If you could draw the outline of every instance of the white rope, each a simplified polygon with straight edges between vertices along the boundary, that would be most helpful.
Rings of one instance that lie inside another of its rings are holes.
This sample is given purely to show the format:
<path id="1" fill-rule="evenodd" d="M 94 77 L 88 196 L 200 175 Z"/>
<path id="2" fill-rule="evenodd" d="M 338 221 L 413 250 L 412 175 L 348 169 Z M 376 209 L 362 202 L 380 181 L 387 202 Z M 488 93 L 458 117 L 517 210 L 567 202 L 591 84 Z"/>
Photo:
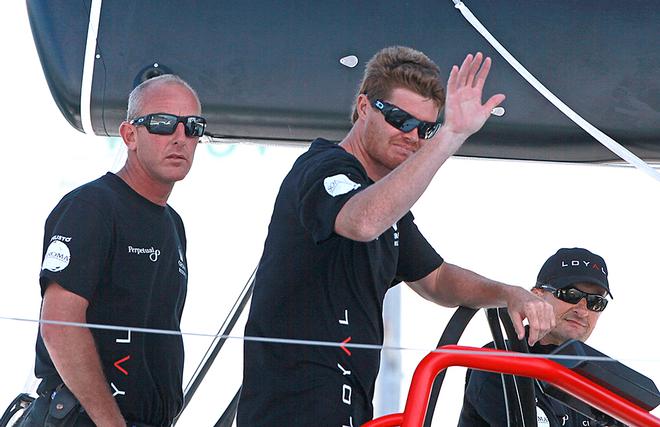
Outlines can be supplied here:
<path id="1" fill-rule="evenodd" d="M 101 10 L 102 6 L 102 0 L 92 0 L 90 7 L 90 11 L 84 59 L 81 86 L 80 102 L 81 122 L 84 132 L 90 135 L 94 135 L 91 117 L 91 95 L 94 69 L 97 58 L 97 40 Z"/>
<path id="2" fill-rule="evenodd" d="M 384 351 L 406 351 L 460 354 L 471 355 L 483 355 L 484 352 L 476 350 L 459 350 L 436 348 L 431 349 L 421 348 L 347 342 L 336 342 L 317 340 L 292 339 L 254 336 L 239 336 L 197 332 L 187 332 L 163 329 L 121 326 L 101 324 L 23 318 L 0 316 L 0 320 L 46 324 L 104 330 L 109 330 L 133 333 L 136 332 L 141 333 L 177 336 L 189 336 L 206 337 L 218 339 L 230 339 L 254 342 L 294 345 L 318 346 L 354 349 L 364 349 Z M 543 358 L 554 360 L 576 360 L 610 362 L 617 360 L 607 357 L 540 354 L 530 354 L 510 352 L 492 352 L 491 356 L 500 357 Z M 660 362 L 660 359 L 633 359 L 637 362 Z M 629 359 L 625 360 L 634 361 Z"/>
<path id="3" fill-rule="evenodd" d="M 458 0 L 452 0 L 457 8 L 465 18 L 504 58 L 518 73 L 540 93 L 570 119 L 596 139 L 603 145 L 622 159 L 640 170 L 656 180 L 660 182 L 660 173 L 638 157 L 581 117 L 552 93 L 519 63 L 490 33 L 472 13 L 462 1 Z"/>

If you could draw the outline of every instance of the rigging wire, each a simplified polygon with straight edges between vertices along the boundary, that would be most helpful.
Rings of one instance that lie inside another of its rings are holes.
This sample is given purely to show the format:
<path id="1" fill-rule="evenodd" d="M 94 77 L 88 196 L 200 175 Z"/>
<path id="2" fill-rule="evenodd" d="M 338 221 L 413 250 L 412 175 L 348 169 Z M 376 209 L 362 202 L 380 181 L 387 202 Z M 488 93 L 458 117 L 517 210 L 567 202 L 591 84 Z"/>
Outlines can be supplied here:
<path id="1" fill-rule="evenodd" d="M 230 310 L 227 316 L 218 330 L 218 331 L 205 353 L 185 388 L 185 393 L 188 393 L 194 378 L 198 375 L 202 366 L 209 358 L 213 348 L 216 343 L 222 336 L 222 331 L 226 328 L 232 317 L 238 310 L 241 301 L 247 294 L 250 290 L 256 271 L 256 267 L 255 269 L 242 289 L 238 298 Z"/>
<path id="2" fill-rule="evenodd" d="M 458 9 L 465 18 L 502 56 L 520 75 L 542 95 L 556 107 L 565 115 L 593 137 L 604 146 L 621 158 L 641 171 L 645 173 L 655 180 L 660 181 L 660 173 L 641 159 L 587 121 L 575 112 L 556 96 L 551 92 L 539 81 L 514 57 L 507 50 L 483 25 L 472 13 L 466 5 L 461 0 L 452 0 L 456 9 Z"/>
<path id="3" fill-rule="evenodd" d="M 181 409 L 172 424 L 175 425 L 192 398 L 214 362 L 222 347 L 228 338 L 227 337 L 237 322 L 252 294 L 254 280 L 258 266 L 257 266 L 248 279 L 241 292 L 224 321 L 195 370 L 184 390 L 184 401 Z"/>
<path id="4" fill-rule="evenodd" d="M 391 346 L 375 344 L 327 341 L 254 336 L 241 336 L 225 334 L 218 334 L 189 331 L 181 331 L 151 328 L 133 327 L 103 324 L 59 321 L 50 320 L 0 316 L 0 320 L 46 324 L 94 329 L 157 334 L 177 336 L 187 336 L 210 337 L 220 339 L 230 339 L 266 343 L 331 347 L 351 349 L 363 349 L 385 351 L 405 351 L 462 354 L 474 355 L 484 354 L 480 351 L 460 350 L 450 350 L 438 348 L 430 348 L 399 346 Z M 553 360 L 613 361 L 617 360 L 608 357 L 588 356 L 525 354 L 520 353 L 513 356 L 527 358 L 545 358 Z M 627 361 L 646 362 L 660 362 L 660 358 L 650 359 L 626 358 Z M 511 357 L 508 352 L 501 355 Z M 492 353 L 498 356 L 499 353 Z"/>

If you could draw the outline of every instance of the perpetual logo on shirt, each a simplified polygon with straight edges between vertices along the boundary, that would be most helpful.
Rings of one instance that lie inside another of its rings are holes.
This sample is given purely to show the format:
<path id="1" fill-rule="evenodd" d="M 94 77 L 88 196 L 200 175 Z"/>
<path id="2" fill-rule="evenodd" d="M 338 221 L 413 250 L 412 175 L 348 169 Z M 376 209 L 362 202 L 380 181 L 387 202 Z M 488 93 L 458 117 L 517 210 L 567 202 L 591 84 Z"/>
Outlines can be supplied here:
<path id="1" fill-rule="evenodd" d="M 50 239 L 50 243 L 45 253 L 41 268 L 44 270 L 48 270 L 54 272 L 58 272 L 65 269 L 69 264 L 71 256 L 69 248 L 66 243 L 70 242 L 73 238 L 59 235 L 55 235 Z"/>
<path id="2" fill-rule="evenodd" d="M 161 253 L 160 249 L 157 249 L 152 246 L 148 248 L 133 247 L 130 244 L 127 248 L 129 254 L 148 255 L 149 259 L 153 262 L 157 261 Z"/>
<path id="3" fill-rule="evenodd" d="M 342 195 L 361 187 L 361 184 L 356 183 L 344 174 L 338 174 L 324 179 L 324 186 L 326 191 L 330 196 L 334 197 Z"/>

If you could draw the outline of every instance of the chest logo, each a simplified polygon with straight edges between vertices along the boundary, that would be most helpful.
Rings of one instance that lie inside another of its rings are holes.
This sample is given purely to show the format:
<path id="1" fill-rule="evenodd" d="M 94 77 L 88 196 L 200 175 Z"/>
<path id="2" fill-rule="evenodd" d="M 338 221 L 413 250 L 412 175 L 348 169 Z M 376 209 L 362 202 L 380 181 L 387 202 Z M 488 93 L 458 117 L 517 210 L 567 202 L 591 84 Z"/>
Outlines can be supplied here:
<path id="1" fill-rule="evenodd" d="M 141 255 L 142 254 L 147 254 L 149 258 L 152 262 L 156 262 L 160 256 L 161 252 L 159 249 L 155 249 L 153 246 L 149 248 L 141 248 L 135 247 L 128 245 L 128 253 L 133 254 Z"/>
<path id="2" fill-rule="evenodd" d="M 537 423 L 538 427 L 550 427 L 550 422 L 547 416 L 543 410 L 539 407 L 537 405 L 536 409 L 537 419 Z"/>

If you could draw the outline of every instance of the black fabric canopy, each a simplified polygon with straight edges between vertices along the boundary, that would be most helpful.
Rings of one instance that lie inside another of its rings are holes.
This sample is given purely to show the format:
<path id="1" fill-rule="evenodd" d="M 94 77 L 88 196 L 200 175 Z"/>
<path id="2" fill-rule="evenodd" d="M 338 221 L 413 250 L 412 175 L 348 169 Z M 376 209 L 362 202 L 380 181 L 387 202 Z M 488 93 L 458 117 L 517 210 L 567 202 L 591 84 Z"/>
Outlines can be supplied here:
<path id="1" fill-rule="evenodd" d="M 452 64 L 459 64 L 467 52 L 481 51 L 495 59 L 486 91 L 488 96 L 498 91 L 507 94 L 505 117 L 494 117 L 458 151 L 461 156 L 570 162 L 605 162 L 619 159 L 556 109 L 516 73 L 465 20 L 450 0 L 393 1 L 331 0 L 317 3 L 303 0 L 229 2 L 222 0 L 115 0 L 102 2 L 88 105 L 82 106 L 89 111 L 94 134 L 114 136 L 125 114 L 127 95 L 133 87 L 148 76 L 165 71 L 179 74 L 198 90 L 211 132 L 225 137 L 268 142 L 283 141 L 305 144 L 317 136 L 340 140 L 349 128 L 351 107 L 366 61 L 383 46 L 406 45 L 427 53 L 447 74 Z M 583 117 L 643 159 L 660 161 L 660 5 L 653 1 L 631 0 L 538 0 L 467 0 L 465 4 L 512 54 L 551 91 Z M 52 95 L 67 121 L 75 128 L 82 131 L 81 94 L 86 43 L 92 0 L 27 0 L 34 38 Z M 360 62 L 353 68 L 340 64 L 340 58 L 354 54 Z"/>

